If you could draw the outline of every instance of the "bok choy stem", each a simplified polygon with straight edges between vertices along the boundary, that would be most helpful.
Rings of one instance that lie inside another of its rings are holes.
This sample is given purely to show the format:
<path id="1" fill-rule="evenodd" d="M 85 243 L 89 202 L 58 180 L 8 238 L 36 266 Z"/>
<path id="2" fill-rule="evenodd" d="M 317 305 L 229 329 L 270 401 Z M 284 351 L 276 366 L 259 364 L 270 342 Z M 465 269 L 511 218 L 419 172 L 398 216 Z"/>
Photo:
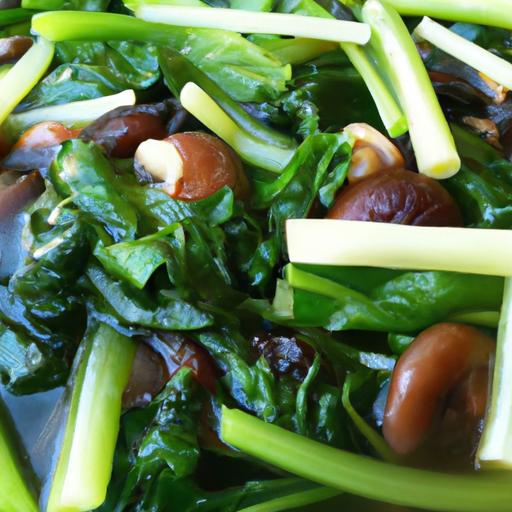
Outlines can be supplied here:
<path id="1" fill-rule="evenodd" d="M 345 451 L 333 448 L 265 422 L 239 410 L 233 410 L 222 407 L 221 436 L 224 441 L 250 455 L 284 470 L 330 487 L 368 498 L 395 504 L 437 511 L 456 512 L 509 512 L 512 498 L 512 488 L 509 475 L 500 473 L 464 475 L 439 473 L 394 465 Z"/>
<path id="2" fill-rule="evenodd" d="M 512 64 L 487 50 L 468 40 L 429 18 L 426 16 L 416 28 L 413 34 L 425 40 L 468 65 L 483 73 L 496 82 L 512 90 Z"/>
<path id="3" fill-rule="evenodd" d="M 279 35 L 313 38 L 337 42 L 349 42 L 359 44 L 366 44 L 370 38 L 370 28 L 365 24 L 358 22 L 319 18 L 292 14 L 272 13 L 265 13 L 224 8 L 208 9 L 194 6 L 190 7 L 165 5 L 142 5 L 136 9 L 136 17 L 152 22 L 166 23 L 177 26 L 220 29 L 244 33 L 263 33 Z"/>
<path id="4" fill-rule="evenodd" d="M 506 278 L 503 302 L 498 330 L 497 346 L 490 405 L 484 427 L 483 433 L 477 453 L 477 462 L 484 468 L 501 468 L 512 469 L 512 278 Z"/>
<path id="5" fill-rule="evenodd" d="M 54 52 L 54 44 L 42 38 L 40 38 L 28 51 L 7 73 L 2 79 L 1 85 L 0 104 L 0 124 L 2 124 L 8 116 L 37 83 L 47 70 L 52 60 Z"/>
<path id="6" fill-rule="evenodd" d="M 474 0 L 387 0 L 387 3 L 396 9 L 400 14 L 418 16 L 430 16 L 436 18 L 455 21 L 480 24 L 512 29 L 512 0 L 494 0 L 490 1 Z"/>
<path id="7" fill-rule="evenodd" d="M 88 511 L 96 508 L 102 504 L 105 498 L 110 477 L 120 421 L 122 396 L 130 374 L 135 351 L 135 343 L 103 323 L 89 328 L 77 354 L 69 390 L 69 408 L 59 457 L 57 461 L 46 512 Z"/>
<path id="8" fill-rule="evenodd" d="M 34 497 L 25 482 L 23 473 L 20 463 L 20 459 L 17 454 L 9 431 L 9 422 L 3 409 L 3 405 L 0 401 L 0 455 L 1 467 L 0 490 L 0 509 L 5 512 L 36 512 L 39 510 Z"/>
<path id="9" fill-rule="evenodd" d="M 420 172 L 437 179 L 449 178 L 459 171 L 461 162 L 456 150 L 452 134 L 438 101 L 428 74 L 408 30 L 400 16 L 393 8 L 376 0 L 368 0 L 363 6 L 362 17 L 372 28 L 371 44 L 378 62 L 391 82 L 407 117 L 411 139 Z"/>
<path id="10" fill-rule="evenodd" d="M 277 173 L 282 171 L 294 154 L 294 150 L 282 148 L 268 144 L 241 129 L 210 96 L 194 83 L 188 82 L 181 91 L 180 100 L 184 108 L 233 148 L 244 160 L 264 169 Z"/>
<path id="11" fill-rule="evenodd" d="M 104 114 L 118 107 L 134 105 L 136 101 L 136 97 L 133 90 L 127 90 L 117 94 L 89 100 L 73 102 L 66 104 L 39 108 L 20 113 L 12 114 L 6 120 L 4 126 L 5 131 L 12 137 L 16 136 L 37 123 L 48 121 L 53 121 L 61 123 L 68 127 L 79 128 L 86 126 Z"/>

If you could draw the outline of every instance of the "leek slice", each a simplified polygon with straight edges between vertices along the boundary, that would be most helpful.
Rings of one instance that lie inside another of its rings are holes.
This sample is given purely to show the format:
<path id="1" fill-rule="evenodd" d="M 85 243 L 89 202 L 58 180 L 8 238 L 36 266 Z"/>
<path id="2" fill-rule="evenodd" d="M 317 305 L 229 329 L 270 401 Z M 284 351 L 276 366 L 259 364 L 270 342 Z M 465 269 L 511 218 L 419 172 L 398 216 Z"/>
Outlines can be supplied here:
<path id="1" fill-rule="evenodd" d="M 483 433 L 477 453 L 477 463 L 484 468 L 503 468 L 512 470 L 512 279 L 508 278 L 505 281 L 504 296 L 498 331 L 497 347 L 490 405 L 484 427 Z"/>
<path id="2" fill-rule="evenodd" d="M 225 442 L 256 458 L 281 469 L 329 487 L 365 497 L 398 505 L 436 511 L 457 512 L 509 512 L 512 499 L 512 487 L 509 474 L 500 472 L 484 474 L 454 474 L 440 473 L 395 465 L 328 446 L 265 422 L 239 410 L 232 410 L 222 407 L 221 436 Z"/>
<path id="3" fill-rule="evenodd" d="M 106 325 L 100 324 L 89 329 L 76 356 L 71 383 L 69 409 L 60 454 L 58 458 L 48 501 L 47 512 L 81 512 L 95 509 L 101 505 L 105 499 L 108 484 L 110 480 L 114 454 L 120 423 L 122 395 L 129 379 L 136 346 L 134 342 Z"/>
<path id="4" fill-rule="evenodd" d="M 487 50 L 455 33 L 427 17 L 424 17 L 420 24 L 416 28 L 413 34 L 425 40 L 468 65 L 483 73 L 499 84 L 504 86 L 509 89 L 512 89 L 512 64 Z"/>
<path id="5" fill-rule="evenodd" d="M 50 65 L 54 54 L 54 44 L 43 38 L 39 38 L 37 42 L 25 54 L 3 77 L 1 83 L 0 106 L 0 124 L 2 124 L 8 116 L 39 81 Z"/>
<path id="6" fill-rule="evenodd" d="M 241 158 L 267 170 L 278 173 L 282 171 L 294 154 L 294 150 L 271 146 L 241 129 L 207 93 L 194 83 L 190 82 L 183 87 L 180 96 L 180 100 L 184 108 L 227 143 L 239 154 Z"/>
<path id="7" fill-rule="evenodd" d="M 451 177 L 459 171 L 461 164 L 450 129 L 440 105 L 425 67 L 407 28 L 398 13 L 391 7 L 377 0 L 368 0 L 363 6 L 362 17 L 372 28 L 371 46 L 374 50 L 377 61 L 384 69 L 385 75 L 389 78 L 407 118 L 411 140 L 420 172 L 436 179 L 443 179 Z"/>
<path id="8" fill-rule="evenodd" d="M 268 13 L 222 8 L 210 9 L 194 6 L 190 7 L 165 5 L 142 5 L 135 10 L 136 16 L 147 21 L 162 23 L 178 26 L 220 29 L 244 33 L 261 33 L 319 39 L 327 41 L 342 42 L 349 42 L 359 44 L 365 44 L 369 41 L 371 33 L 368 25 L 356 22 L 279 13 Z"/>
<path id="9" fill-rule="evenodd" d="M 55 121 L 63 124 L 68 127 L 79 128 L 86 126 L 104 114 L 118 107 L 135 105 L 136 101 L 135 91 L 131 90 L 127 90 L 120 93 L 94 99 L 74 102 L 66 104 L 39 108 L 20 113 L 10 115 L 5 122 L 4 126 L 10 135 L 14 135 L 19 134 L 34 125 L 41 122 Z"/>
<path id="10" fill-rule="evenodd" d="M 506 230 L 409 226 L 393 224 L 356 221 L 317 219 L 296 219 L 287 221 L 286 228 L 289 258 L 290 262 L 327 265 L 345 265 L 424 270 L 436 270 L 500 276 L 512 276 L 512 231 Z"/>
<path id="11" fill-rule="evenodd" d="M 35 499 L 25 482 L 22 471 L 20 467 L 20 461 L 12 442 L 9 429 L 6 425 L 8 422 L 3 410 L 3 405 L 0 401 L 0 454 L 1 468 L 0 491 L 0 509 L 3 512 L 38 512 L 39 509 Z"/>
<path id="12" fill-rule="evenodd" d="M 429 16 L 440 19 L 463 22 L 494 26 L 503 28 L 512 29 L 512 0 L 397 0 L 386 0 L 386 2 L 397 10 L 400 14 L 414 16 Z"/>

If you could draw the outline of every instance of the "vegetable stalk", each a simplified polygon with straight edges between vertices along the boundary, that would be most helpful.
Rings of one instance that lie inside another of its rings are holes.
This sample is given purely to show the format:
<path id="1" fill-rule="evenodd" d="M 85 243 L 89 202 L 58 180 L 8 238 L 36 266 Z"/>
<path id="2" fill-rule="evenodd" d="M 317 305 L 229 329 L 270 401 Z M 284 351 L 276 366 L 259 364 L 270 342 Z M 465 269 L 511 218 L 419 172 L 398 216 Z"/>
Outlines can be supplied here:
<path id="1" fill-rule="evenodd" d="M 37 11 L 25 9 L 26 8 L 14 8 L 8 9 L 0 10 L 0 26 L 10 25 L 13 24 L 29 20 Z"/>
<path id="2" fill-rule="evenodd" d="M 270 145 L 241 129 L 210 96 L 194 83 L 189 82 L 182 89 L 180 99 L 183 107 L 232 147 L 244 160 L 264 169 L 277 173 L 283 170 L 294 154 L 293 150 Z"/>
<path id="3" fill-rule="evenodd" d="M 512 29 L 512 0 L 495 0 L 491 1 L 471 0 L 387 0 L 387 3 L 396 9 L 400 14 L 418 16 L 429 16 L 441 19 L 487 25 L 510 29 Z"/>
<path id="4" fill-rule="evenodd" d="M 424 17 L 420 24 L 416 28 L 413 34 L 425 40 L 468 65 L 483 73 L 493 80 L 509 89 L 512 89 L 512 64 L 485 49 L 455 33 L 427 17 Z"/>
<path id="5" fill-rule="evenodd" d="M 70 397 L 68 414 L 62 441 L 61 451 L 57 461 L 48 503 L 47 512 L 84 511 L 95 509 L 103 503 L 110 478 L 121 413 L 121 399 L 129 377 L 135 352 L 135 343 L 103 323 L 88 329 L 76 358 L 71 386 L 68 390 Z"/>
<path id="6" fill-rule="evenodd" d="M 333 448 L 267 423 L 238 410 L 222 408 L 221 434 L 224 441 L 250 455 L 284 470 L 330 487 L 368 498 L 395 504 L 437 511 L 462 512 L 505 512 L 509 510 L 512 494 L 509 476 L 501 473 L 464 475 L 438 473 L 389 464 L 363 456 Z"/>
<path id="7" fill-rule="evenodd" d="M 41 37 L 29 50 L 8 72 L 2 79 L 0 102 L 0 124 L 2 124 L 8 116 L 38 82 L 48 68 L 52 60 L 54 52 L 54 45 Z"/>
<path id="8" fill-rule="evenodd" d="M 36 512 L 39 510 L 34 497 L 24 481 L 23 473 L 20 467 L 20 460 L 11 441 L 11 437 L 6 426 L 7 421 L 3 414 L 3 404 L 0 403 L 0 460 L 2 464 L 2 470 L 0 482 L 0 506 L 2 511 L 7 512 L 16 512 L 20 511 L 29 512 Z"/>
<path id="9" fill-rule="evenodd" d="M 355 221 L 303 219 L 287 220 L 286 228 L 289 258 L 291 262 L 327 265 L 349 265 L 407 269 L 451 271 L 472 274 L 507 276 L 512 275 L 510 260 L 512 256 L 512 232 L 507 230 L 427 227 Z"/>
<path id="10" fill-rule="evenodd" d="M 16 136 L 37 123 L 48 121 L 53 121 L 61 123 L 68 127 L 77 128 L 84 127 L 106 113 L 118 107 L 134 105 L 136 101 L 136 97 L 133 90 L 127 90 L 117 94 L 90 100 L 73 102 L 66 104 L 40 108 L 10 115 L 5 122 L 4 129 L 12 136 Z"/>
<path id="11" fill-rule="evenodd" d="M 512 279 L 506 278 L 505 285 L 503 303 L 498 331 L 497 347 L 490 406 L 485 423 L 483 433 L 477 454 L 477 462 L 484 468 L 501 468 L 512 469 L 512 339 Z"/>
<path id="12" fill-rule="evenodd" d="M 363 20 L 372 27 L 371 45 L 374 50 L 378 63 L 383 67 L 393 86 L 408 120 L 410 135 L 420 172 L 434 178 L 441 179 L 450 177 L 457 173 L 461 164 L 450 129 L 438 101 L 431 82 L 420 56 L 404 22 L 395 10 L 377 0 L 368 0 L 364 5 L 362 11 Z"/>
<path id="13" fill-rule="evenodd" d="M 341 43 L 340 45 L 352 64 L 360 74 L 369 90 L 377 108 L 383 123 L 390 137 L 396 138 L 407 132 L 408 128 L 407 120 L 389 88 L 385 83 L 363 49 L 357 45 L 350 43 Z"/>
<path id="14" fill-rule="evenodd" d="M 207 9 L 195 6 L 190 7 L 163 5 L 143 5 L 136 9 L 136 16 L 147 21 L 165 23 L 177 26 L 219 29 L 245 33 L 265 33 L 279 35 L 313 38 L 337 42 L 349 42 L 359 44 L 366 44 L 370 38 L 370 29 L 366 24 L 355 22 L 278 13 L 264 13 L 225 8 Z"/>

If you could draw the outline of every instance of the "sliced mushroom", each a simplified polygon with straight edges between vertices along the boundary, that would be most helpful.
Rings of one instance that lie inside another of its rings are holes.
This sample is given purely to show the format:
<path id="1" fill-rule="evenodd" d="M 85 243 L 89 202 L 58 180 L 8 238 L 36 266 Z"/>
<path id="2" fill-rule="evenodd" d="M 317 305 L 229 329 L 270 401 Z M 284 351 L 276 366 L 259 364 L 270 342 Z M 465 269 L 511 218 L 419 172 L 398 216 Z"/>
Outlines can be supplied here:
<path id="1" fill-rule="evenodd" d="M 37 198 L 44 190 L 44 183 L 39 173 L 35 172 L 21 177 L 18 174 L 9 172 L 0 174 L 0 219 L 19 212 L 31 201 Z"/>
<path id="2" fill-rule="evenodd" d="M 6 38 L 0 38 L 0 64 L 4 64 L 22 57 L 31 47 L 33 43 L 32 38 L 25 36 L 14 36 Z"/>

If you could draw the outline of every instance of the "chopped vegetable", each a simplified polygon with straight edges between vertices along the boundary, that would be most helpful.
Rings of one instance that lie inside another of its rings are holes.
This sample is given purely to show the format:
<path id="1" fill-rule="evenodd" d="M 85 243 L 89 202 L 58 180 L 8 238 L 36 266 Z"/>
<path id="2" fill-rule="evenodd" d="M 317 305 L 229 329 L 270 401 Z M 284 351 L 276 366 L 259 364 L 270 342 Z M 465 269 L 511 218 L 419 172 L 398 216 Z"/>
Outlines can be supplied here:
<path id="1" fill-rule="evenodd" d="M 362 11 L 363 20 L 372 27 L 371 45 L 375 52 L 379 64 L 392 84 L 407 117 L 411 139 L 420 172 L 437 179 L 449 178 L 459 171 L 461 163 L 448 125 L 435 94 L 431 82 L 412 39 L 403 21 L 393 8 L 376 0 L 368 0 L 364 5 Z"/>
<path id="2" fill-rule="evenodd" d="M 1 80 L 2 94 L 0 100 L 0 125 L 4 122 L 9 115 L 37 83 L 47 70 L 52 60 L 54 52 L 54 45 L 41 37 L 32 47 L 7 73 Z"/>
<path id="3" fill-rule="evenodd" d="M 96 99 L 68 103 L 63 105 L 59 105 L 34 109 L 24 112 L 11 114 L 6 120 L 4 124 L 4 128 L 11 136 L 20 134 L 32 126 L 38 123 L 48 121 L 53 121 L 61 123 L 68 127 L 76 128 L 80 128 L 85 126 L 111 110 L 123 106 L 135 105 L 136 100 L 135 93 L 131 89 L 117 94 Z"/>
<path id="4" fill-rule="evenodd" d="M 481 465 L 483 469 L 512 469 L 512 438 L 511 434 L 512 424 L 512 409 L 510 405 L 512 401 L 512 387 L 510 382 L 511 374 L 508 369 L 512 363 L 510 347 L 512 336 L 511 328 L 512 302 L 512 282 L 508 277 L 505 281 L 505 288 L 498 332 L 496 355 L 494 366 L 490 405 L 485 422 L 481 440 L 477 454 L 477 463 Z"/>
<path id="5" fill-rule="evenodd" d="M 505 230 L 424 227 L 393 224 L 352 221 L 326 220 L 287 220 L 287 236 L 288 251 L 291 262 L 326 265 L 351 265 L 410 269 L 441 270 L 500 276 L 510 276 L 512 272 L 509 261 L 512 250 L 512 234 Z"/>
<path id="6" fill-rule="evenodd" d="M 362 23 L 306 17 L 276 13 L 257 13 L 249 11 L 226 9 L 219 8 L 206 10 L 201 7 L 189 7 L 154 5 L 143 5 L 136 10 L 137 17 L 154 22 L 167 23 L 178 26 L 187 26 L 228 30 L 245 33 L 265 33 L 301 37 L 320 38 L 324 40 L 338 42 L 348 42 L 360 44 L 366 44 L 370 38 L 370 30 L 368 26 Z"/>
<path id="7" fill-rule="evenodd" d="M 222 411 L 222 436 L 223 440 L 250 455 L 284 470 L 334 488 L 390 503 L 439 511 L 468 512 L 486 512 L 491 508 L 494 512 L 507 511 L 512 494 L 507 475 L 500 474 L 482 475 L 458 475 L 425 471 L 388 464 L 344 451 L 334 449 L 285 430 L 277 426 L 268 424 L 241 411 L 224 407 Z"/>
<path id="8" fill-rule="evenodd" d="M 510 9 L 510 0 L 496 0 L 492 2 L 488 2 L 480 0 L 465 0 L 463 3 L 458 0 L 387 0 L 387 3 L 395 8 L 400 14 L 409 15 L 423 15 L 442 19 L 487 25 L 512 29 L 512 15 Z"/>
<path id="9" fill-rule="evenodd" d="M 447 53 L 480 71 L 499 84 L 504 86 L 508 89 L 512 89 L 512 64 L 505 60 L 464 38 L 427 17 L 425 17 L 415 29 L 414 34 L 420 38 L 429 42 Z"/>
<path id="10" fill-rule="evenodd" d="M 129 377 L 135 350 L 134 342 L 104 324 L 90 327 L 77 354 L 72 378 L 69 384 L 69 401 L 62 444 L 56 465 L 47 506 L 47 512 L 63 512 L 68 510 L 87 511 L 100 506 L 104 501 L 111 472 L 121 413 L 121 398 Z"/>
<path id="11" fill-rule="evenodd" d="M 24 511 L 29 512 L 36 512 L 39 510 L 32 491 L 26 483 L 21 464 L 21 458 L 16 452 L 16 448 L 12 441 L 10 429 L 11 425 L 4 410 L 4 405 L 0 401 L 0 459 L 2 462 L 2 477 L 0 483 L 0 500 L 2 505 L 2 509 L 8 512 Z"/>

